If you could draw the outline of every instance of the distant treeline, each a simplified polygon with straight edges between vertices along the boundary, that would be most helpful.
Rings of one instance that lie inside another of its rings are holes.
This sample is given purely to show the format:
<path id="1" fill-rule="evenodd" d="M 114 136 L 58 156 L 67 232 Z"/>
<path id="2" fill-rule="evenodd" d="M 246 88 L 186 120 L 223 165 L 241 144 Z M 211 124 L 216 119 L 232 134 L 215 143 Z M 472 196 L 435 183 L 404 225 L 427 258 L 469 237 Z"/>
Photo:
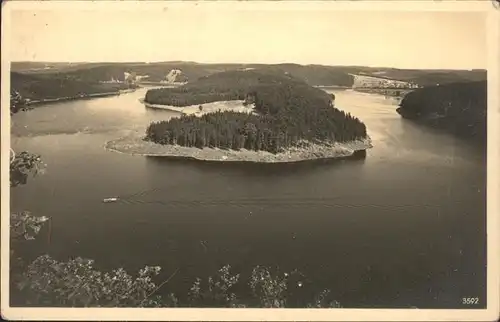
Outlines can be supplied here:
<path id="1" fill-rule="evenodd" d="M 255 104 L 255 111 L 259 115 L 233 112 L 220 112 L 206 114 L 200 117 L 189 116 L 153 123 L 147 128 L 146 139 L 161 144 L 175 144 L 192 147 L 213 147 L 238 150 L 244 148 L 251 150 L 263 150 L 276 153 L 283 149 L 297 144 L 301 140 L 316 142 L 342 142 L 365 138 L 367 134 L 365 125 L 358 119 L 333 107 L 332 96 L 321 90 L 310 86 L 301 81 L 289 76 L 266 72 L 250 71 L 233 71 L 212 75 L 180 88 L 153 90 L 149 91 L 147 97 L 149 102 L 179 106 L 198 104 L 231 99 L 244 99 L 249 104 Z"/>
<path id="2" fill-rule="evenodd" d="M 250 92 L 250 88 L 259 85 L 267 84 L 269 85 L 276 84 L 283 81 L 288 81 L 290 84 L 302 82 L 291 77 L 285 74 L 277 76 L 273 73 L 251 70 L 247 71 L 231 71 L 218 73 L 208 76 L 202 77 L 195 82 L 191 83 L 175 88 L 161 88 L 148 90 L 145 97 L 145 102 L 153 104 L 158 104 L 182 107 L 186 106 L 202 104 L 219 101 L 236 100 L 244 100 Z"/>
<path id="3" fill-rule="evenodd" d="M 466 82 L 481 81 L 486 80 L 487 74 L 485 70 L 426 70 L 398 69 L 389 68 L 380 70 L 384 72 L 380 76 L 392 79 L 410 82 L 417 84 L 423 87 L 448 84 L 453 83 Z M 371 74 L 369 70 L 367 74 Z"/>
<path id="4" fill-rule="evenodd" d="M 302 65 L 294 64 L 275 64 L 271 65 L 257 64 L 200 64 L 189 62 L 126 63 L 90 63 L 68 64 L 42 64 L 24 63 L 21 62 L 12 64 L 12 71 L 27 73 L 34 75 L 46 74 L 50 75 L 54 75 L 58 73 L 63 73 L 73 78 L 88 82 L 95 81 L 99 81 L 124 78 L 124 72 L 132 72 L 138 75 L 148 75 L 147 81 L 157 82 L 165 80 L 167 74 L 172 70 L 181 70 L 182 74 L 177 76 L 176 82 L 194 82 L 200 78 L 222 72 L 243 70 L 249 68 L 285 73 L 286 72 L 306 82 L 311 85 L 324 85 L 351 86 L 353 83 L 353 77 L 348 74 L 351 72 L 356 72 L 358 68 L 345 67 L 339 66 Z"/>
<path id="5" fill-rule="evenodd" d="M 406 95 L 401 102 L 398 111 L 399 114 L 406 118 L 415 120 L 437 128 L 443 129 L 456 135 L 461 137 L 474 139 L 485 143 L 487 135 L 486 127 L 487 121 L 487 81 L 480 81 L 478 82 L 456 83 L 438 86 L 434 86 L 416 90 Z"/>
<path id="6" fill-rule="evenodd" d="M 81 95 L 115 92 L 121 89 L 129 88 L 126 84 L 103 84 L 96 81 L 92 82 L 83 81 L 70 76 L 64 73 L 42 74 L 26 74 L 11 72 L 11 95 L 15 95 L 16 91 L 24 99 L 34 100 L 55 99 L 55 98 L 74 97 Z"/>
<path id="7" fill-rule="evenodd" d="M 51 75 L 58 78 L 62 74 L 73 79 L 88 82 L 97 82 L 114 78 L 123 80 L 125 71 L 139 75 L 148 75 L 147 81 L 158 82 L 165 79 L 166 75 L 173 69 L 181 70 L 182 74 L 176 78 L 178 82 L 194 82 L 200 78 L 222 72 L 233 71 L 248 69 L 265 70 L 270 72 L 287 73 L 292 76 L 303 81 L 312 86 L 342 86 L 351 87 L 353 83 L 353 78 L 350 74 L 362 73 L 383 76 L 388 78 L 412 82 L 424 86 L 457 82 L 486 80 L 486 70 L 420 70 L 359 66 L 300 65 L 292 63 L 274 64 L 202 64 L 191 62 L 174 61 L 170 62 L 134 62 L 112 63 L 108 62 L 96 63 L 49 63 L 15 62 L 11 64 L 12 71 L 26 73 L 33 75 Z"/>

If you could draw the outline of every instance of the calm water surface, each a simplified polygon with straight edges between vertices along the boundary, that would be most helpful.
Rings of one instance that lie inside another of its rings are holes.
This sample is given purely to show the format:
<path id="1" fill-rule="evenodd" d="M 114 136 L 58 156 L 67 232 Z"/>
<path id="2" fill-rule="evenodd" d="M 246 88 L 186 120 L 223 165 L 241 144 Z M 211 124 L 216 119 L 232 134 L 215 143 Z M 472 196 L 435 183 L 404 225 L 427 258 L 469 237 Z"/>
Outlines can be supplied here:
<path id="1" fill-rule="evenodd" d="M 146 265 L 160 265 L 167 276 L 179 267 L 179 272 L 169 284 L 171 290 L 187 290 L 196 276 L 206 277 L 224 264 L 231 264 L 235 271 L 246 273 L 255 265 L 278 267 L 284 272 L 297 268 L 305 275 L 304 283 L 315 288 L 330 288 L 344 307 L 380 306 L 461 307 L 461 297 L 479 297 L 481 306 L 485 305 L 485 159 L 481 150 L 451 137 L 401 119 L 395 111 L 397 101 L 382 96 L 336 90 L 336 106 L 358 117 L 365 122 L 374 144 L 364 160 L 307 163 L 290 165 L 244 165 L 173 161 L 120 154 L 103 150 L 103 144 L 132 130 L 143 129 L 153 120 L 169 119 L 173 113 L 146 109 L 137 100 L 146 93 L 143 89 L 133 93 L 112 97 L 47 105 L 13 117 L 12 146 L 17 151 L 26 150 L 41 154 L 48 166 L 47 173 L 12 191 L 12 208 L 53 217 L 51 241 L 37 243 L 37 250 L 61 260 L 79 256 L 95 259 L 98 268 L 109 269 L 121 266 L 132 272 Z M 104 205 L 102 198 L 121 195 L 121 202 Z"/>

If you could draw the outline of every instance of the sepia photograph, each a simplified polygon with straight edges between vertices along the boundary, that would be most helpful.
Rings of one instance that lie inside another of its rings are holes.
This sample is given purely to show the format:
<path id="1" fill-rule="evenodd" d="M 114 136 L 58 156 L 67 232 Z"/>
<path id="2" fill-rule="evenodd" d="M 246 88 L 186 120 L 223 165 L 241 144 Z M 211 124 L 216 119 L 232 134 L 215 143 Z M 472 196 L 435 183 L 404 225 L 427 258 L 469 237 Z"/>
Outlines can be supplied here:
<path id="1" fill-rule="evenodd" d="M 9 1 L 2 4 L 2 315 L 3 319 L 158 320 L 263 320 L 286 321 L 355 320 L 497 320 L 499 312 L 498 231 L 498 157 L 500 9 L 494 0 L 453 2 L 391 1 L 322 2 L 144 1 Z"/>

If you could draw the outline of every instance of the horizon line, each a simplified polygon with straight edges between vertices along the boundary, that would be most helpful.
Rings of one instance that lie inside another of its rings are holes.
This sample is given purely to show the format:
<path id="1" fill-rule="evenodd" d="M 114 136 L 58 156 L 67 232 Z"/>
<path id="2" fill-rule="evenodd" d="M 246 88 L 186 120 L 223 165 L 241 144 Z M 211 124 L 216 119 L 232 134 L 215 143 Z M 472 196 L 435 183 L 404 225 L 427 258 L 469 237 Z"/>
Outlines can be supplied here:
<path id="1" fill-rule="evenodd" d="M 19 60 L 13 60 L 9 63 L 46 63 L 73 64 L 149 64 L 172 63 L 197 64 L 198 65 L 262 65 L 266 66 L 273 65 L 287 65 L 310 66 L 339 67 L 360 67 L 371 68 L 386 69 L 409 70 L 439 70 L 462 71 L 487 71 L 487 68 L 421 68 L 399 67 L 365 65 L 333 65 L 317 63 L 313 63 L 303 64 L 295 62 L 275 62 L 271 63 L 253 62 L 205 62 L 189 61 L 177 60 L 155 61 L 53 61 L 47 60 L 41 61 Z"/>

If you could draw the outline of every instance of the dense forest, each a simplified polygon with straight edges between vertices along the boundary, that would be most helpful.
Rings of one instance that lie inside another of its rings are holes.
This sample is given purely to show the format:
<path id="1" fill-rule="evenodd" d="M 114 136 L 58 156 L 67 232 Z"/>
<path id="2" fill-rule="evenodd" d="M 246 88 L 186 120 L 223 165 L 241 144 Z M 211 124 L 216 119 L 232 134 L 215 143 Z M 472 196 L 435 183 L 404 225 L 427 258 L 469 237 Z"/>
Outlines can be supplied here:
<path id="1" fill-rule="evenodd" d="M 407 94 L 401 102 L 397 111 L 401 116 L 438 128 L 443 129 L 460 137 L 469 138 L 485 143 L 487 135 L 486 127 L 487 119 L 487 81 L 480 81 L 478 82 L 456 83 L 419 89 Z"/>
<path id="2" fill-rule="evenodd" d="M 89 82 L 76 79 L 65 73 L 41 74 L 27 74 L 11 72 L 11 94 L 19 93 L 23 99 L 36 100 L 50 99 L 66 97 L 75 97 L 82 94 L 84 95 L 102 93 L 114 92 L 129 87 L 125 84 L 104 84 L 97 82 Z"/>
<path id="3" fill-rule="evenodd" d="M 291 84 L 304 83 L 284 73 L 279 74 L 267 71 L 249 70 L 247 71 L 231 71 L 218 73 L 208 76 L 201 77 L 197 81 L 175 88 L 160 88 L 148 90 L 145 97 L 145 102 L 153 104 L 158 104 L 182 107 L 186 106 L 202 104 L 219 101 L 232 100 L 243 100 L 250 93 L 249 89 L 258 85 L 270 85 L 279 83 L 285 81 Z"/>
<path id="4" fill-rule="evenodd" d="M 238 150 L 242 148 L 253 150 L 263 150 L 276 153 L 283 149 L 297 144 L 302 140 L 313 142 L 342 142 L 365 138 L 367 134 L 365 125 L 358 119 L 333 107 L 332 102 L 333 97 L 322 90 L 310 86 L 305 83 L 290 76 L 252 70 L 253 71 L 235 71 L 216 74 L 203 78 L 198 81 L 179 88 L 154 90 L 149 91 L 147 97 L 149 102 L 168 104 L 179 106 L 191 105 L 224 100 L 241 99 L 254 106 L 257 114 L 229 112 L 208 113 L 200 117 L 194 116 L 184 116 L 166 121 L 152 123 L 148 128 L 145 139 L 162 144 L 175 144 L 191 147 L 213 147 Z"/>

